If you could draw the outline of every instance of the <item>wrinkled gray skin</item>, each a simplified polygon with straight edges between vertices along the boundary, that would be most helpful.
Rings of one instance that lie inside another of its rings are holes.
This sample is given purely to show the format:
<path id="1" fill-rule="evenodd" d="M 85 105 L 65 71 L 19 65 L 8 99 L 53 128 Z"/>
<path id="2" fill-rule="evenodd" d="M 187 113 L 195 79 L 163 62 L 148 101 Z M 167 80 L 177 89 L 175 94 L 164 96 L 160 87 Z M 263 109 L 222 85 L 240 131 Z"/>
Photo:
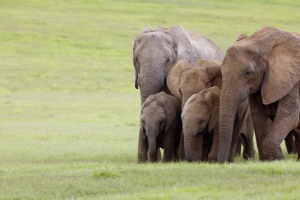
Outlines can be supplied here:
<path id="1" fill-rule="evenodd" d="M 144 140 L 141 143 L 141 148 L 142 153 L 148 154 L 148 162 L 157 162 L 157 152 L 158 148 L 163 148 L 164 150 L 163 162 L 169 162 L 173 159 L 178 161 L 178 155 L 179 139 L 181 131 L 180 106 L 181 102 L 176 98 L 170 95 L 167 95 L 164 91 L 154 95 L 150 95 L 146 100 L 142 106 L 141 119 L 143 130 L 142 132 Z"/>
<path id="2" fill-rule="evenodd" d="M 166 84 L 166 78 L 169 71 L 174 65 L 178 61 L 182 59 L 187 59 L 193 67 L 198 59 L 215 60 L 223 60 L 224 54 L 219 46 L 209 38 L 200 34 L 195 31 L 186 31 L 180 25 L 176 25 L 168 29 L 164 28 L 158 28 L 153 31 L 150 27 L 146 27 L 141 34 L 136 37 L 133 48 L 133 60 L 135 72 L 135 85 L 136 89 L 140 88 L 141 104 L 145 101 L 146 98 L 161 91 L 165 91 L 166 93 L 170 94 Z M 138 162 L 143 162 L 147 160 L 147 155 L 140 152 L 140 141 L 143 139 L 141 133 L 139 139 L 138 158 Z M 140 125 L 140 133 L 142 130 Z"/>
<path id="3" fill-rule="evenodd" d="M 212 145 L 208 157 L 208 161 L 217 161 L 218 146 L 219 134 L 219 109 L 220 89 L 215 86 L 207 89 L 204 89 L 200 92 L 191 96 L 188 100 L 184 106 L 181 116 L 183 125 L 184 143 L 185 154 L 188 161 L 202 160 L 201 156 L 202 152 L 198 153 L 201 151 L 203 143 L 203 137 L 205 134 L 212 135 L 213 140 Z M 249 106 L 247 103 L 243 103 L 243 105 L 239 107 L 239 112 L 244 112 L 237 115 L 239 119 L 233 137 L 235 138 L 231 148 L 231 156 L 230 161 L 233 161 L 234 157 L 235 148 L 237 143 L 237 139 L 241 135 L 245 146 L 243 155 L 244 159 L 253 158 L 255 154 L 253 140 L 253 128 L 251 119 Z M 192 143 L 197 140 L 196 144 Z"/>
<path id="4" fill-rule="evenodd" d="M 239 35 L 235 43 L 230 46 L 227 51 L 221 67 L 223 78 L 222 77 L 223 86 L 220 99 L 219 132 L 219 141 L 218 162 L 222 163 L 226 161 L 228 157 L 230 148 L 235 114 L 240 103 L 249 97 L 252 118 L 255 131 L 260 160 L 266 160 L 283 159 L 284 157 L 279 146 L 288 133 L 299 128 L 299 113 L 300 104 L 299 100 L 300 62 L 300 39 L 294 34 L 270 27 L 264 27 L 254 33 L 249 37 L 243 34 Z"/>

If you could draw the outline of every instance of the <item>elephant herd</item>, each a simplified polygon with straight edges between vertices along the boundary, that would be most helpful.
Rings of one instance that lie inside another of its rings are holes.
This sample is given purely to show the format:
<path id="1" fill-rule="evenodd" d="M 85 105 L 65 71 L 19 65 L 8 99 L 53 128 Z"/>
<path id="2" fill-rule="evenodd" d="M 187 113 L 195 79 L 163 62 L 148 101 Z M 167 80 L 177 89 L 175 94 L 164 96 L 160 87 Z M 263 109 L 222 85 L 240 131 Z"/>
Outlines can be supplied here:
<path id="1" fill-rule="evenodd" d="M 209 38 L 194 31 L 187 31 L 177 24 L 168 29 L 160 27 L 154 30 L 147 26 L 135 39 L 133 50 L 133 59 L 135 74 L 135 85 L 136 89 L 140 88 L 141 106 L 140 126 L 138 144 L 138 162 L 157 162 L 160 158 L 160 148 L 164 149 L 162 161 L 166 162 L 184 160 L 191 161 L 232 162 L 242 143 L 243 147 L 243 159 L 250 159 L 255 156 L 254 143 L 254 132 L 260 160 L 285 159 L 280 146 L 284 139 L 289 153 L 293 150 L 298 153 L 298 161 L 300 157 L 300 122 L 299 118 L 300 110 L 300 36 L 294 32 L 288 32 L 272 27 L 264 27 L 255 32 L 250 36 L 240 34 L 232 45 L 227 50 L 225 54 L 217 44 Z"/>

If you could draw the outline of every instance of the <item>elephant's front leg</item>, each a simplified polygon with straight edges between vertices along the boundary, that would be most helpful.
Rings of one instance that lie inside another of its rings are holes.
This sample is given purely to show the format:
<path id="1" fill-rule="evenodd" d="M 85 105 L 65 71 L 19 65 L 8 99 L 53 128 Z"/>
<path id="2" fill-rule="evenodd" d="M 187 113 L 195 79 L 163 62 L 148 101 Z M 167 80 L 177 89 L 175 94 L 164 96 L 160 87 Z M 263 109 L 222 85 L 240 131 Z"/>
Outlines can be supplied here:
<path id="1" fill-rule="evenodd" d="M 208 161 L 211 162 L 216 162 L 217 160 L 218 151 L 219 139 L 219 124 L 218 122 L 214 128 L 213 132 L 214 136 L 213 137 L 213 141 L 211 149 L 208 156 Z"/>
<path id="2" fill-rule="evenodd" d="M 286 96 L 279 100 L 275 117 L 271 127 L 270 131 L 264 140 L 262 145 L 263 155 L 263 159 L 267 160 L 280 159 L 284 159 L 284 155 L 277 150 L 280 149 L 280 145 L 286 137 L 288 133 L 297 127 L 299 120 L 299 96 L 298 83 Z"/>
<path id="3" fill-rule="evenodd" d="M 164 143 L 164 151 L 163 162 L 168 162 L 172 161 L 172 160 L 174 153 L 174 147 L 177 137 L 177 131 L 175 127 L 176 127 L 174 123 L 170 128 L 165 134 Z"/>
<path id="4" fill-rule="evenodd" d="M 180 139 L 179 143 L 178 152 L 179 160 L 186 160 L 185 156 L 184 145 L 184 136 L 182 130 L 180 134 Z"/>
<path id="5" fill-rule="evenodd" d="M 147 153 L 148 149 L 148 141 L 145 133 L 142 126 L 140 125 L 139 139 L 138 144 L 138 163 L 148 162 L 146 161 L 148 161 L 148 157 Z"/>
<path id="6" fill-rule="evenodd" d="M 263 105 L 260 91 L 249 96 L 249 102 L 251 110 L 251 115 L 255 132 L 256 140 L 258 149 L 259 157 L 261 160 L 263 158 L 262 149 L 263 140 L 264 140 L 270 129 L 272 122 L 269 118 L 266 111 L 265 106 Z"/>
<path id="7" fill-rule="evenodd" d="M 294 133 L 295 135 L 294 131 L 291 131 L 284 140 L 285 140 L 285 144 L 287 149 L 288 154 L 292 154 L 293 153 L 294 145 Z"/>
<path id="8" fill-rule="evenodd" d="M 298 161 L 300 161 L 300 129 L 298 128 L 294 130 L 295 142 L 295 147 L 298 154 L 297 162 Z"/>
<path id="9" fill-rule="evenodd" d="M 232 140 L 230 150 L 230 152 L 228 160 L 229 162 L 233 162 L 234 160 L 235 153 L 237 142 L 238 144 L 238 140 L 240 136 L 240 125 L 237 115 L 234 123 L 232 138 Z"/>

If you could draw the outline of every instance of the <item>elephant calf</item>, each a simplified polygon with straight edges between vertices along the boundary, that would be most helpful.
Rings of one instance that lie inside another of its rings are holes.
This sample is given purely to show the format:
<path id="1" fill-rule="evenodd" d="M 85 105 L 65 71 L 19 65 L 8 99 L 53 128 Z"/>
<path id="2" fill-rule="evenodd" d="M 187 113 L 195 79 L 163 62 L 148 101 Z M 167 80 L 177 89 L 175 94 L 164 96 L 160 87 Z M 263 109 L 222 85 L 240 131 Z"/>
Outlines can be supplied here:
<path id="1" fill-rule="evenodd" d="M 172 161 L 174 155 L 174 160 L 178 160 L 178 155 L 179 139 L 182 125 L 181 124 L 180 114 L 181 110 L 181 102 L 176 98 L 170 95 L 168 95 L 164 92 L 161 92 L 154 95 L 150 95 L 145 101 L 142 106 L 141 120 L 142 128 L 142 137 L 140 137 L 139 155 L 139 160 L 145 162 L 148 160 L 150 162 L 157 162 L 157 152 L 158 148 L 164 148 L 163 162 L 168 162 Z"/>
<path id="2" fill-rule="evenodd" d="M 208 161 L 217 161 L 219 133 L 219 113 L 220 91 L 218 87 L 214 86 L 207 89 L 204 89 L 200 92 L 191 96 L 187 101 L 183 108 L 182 114 L 181 114 L 183 129 L 185 154 L 188 161 L 199 160 L 205 160 L 205 158 L 201 158 L 203 146 L 205 143 L 204 137 L 208 135 L 213 136 L 213 141 L 209 141 L 212 145 L 208 157 Z M 236 124 L 231 146 L 231 156 L 229 161 L 233 161 L 235 149 L 239 137 L 241 134 L 244 144 L 244 150 L 243 155 L 244 159 L 252 158 L 255 154 L 253 140 L 253 129 L 248 102 L 244 102 L 246 107 L 239 107 L 239 115 Z"/>

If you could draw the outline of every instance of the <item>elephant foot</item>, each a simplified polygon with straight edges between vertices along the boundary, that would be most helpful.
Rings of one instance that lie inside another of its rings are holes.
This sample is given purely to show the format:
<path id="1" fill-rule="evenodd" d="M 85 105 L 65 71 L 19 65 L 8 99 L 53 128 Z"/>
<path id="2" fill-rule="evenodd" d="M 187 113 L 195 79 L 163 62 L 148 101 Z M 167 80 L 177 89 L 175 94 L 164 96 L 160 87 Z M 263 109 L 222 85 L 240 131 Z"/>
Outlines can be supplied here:
<path id="1" fill-rule="evenodd" d="M 265 161 L 281 160 L 284 160 L 284 157 L 282 153 L 281 152 L 277 152 L 273 153 L 263 151 L 262 153 L 262 157 L 261 155 L 260 160 Z"/>
<path id="2" fill-rule="evenodd" d="M 217 154 L 209 154 L 208 159 L 209 162 L 217 162 Z"/>
<path id="3" fill-rule="evenodd" d="M 247 153 L 249 152 L 244 152 L 243 155 L 243 159 L 246 160 L 250 160 L 254 158 L 255 156 L 255 150 L 251 151 L 253 152 Z"/>
<path id="4" fill-rule="evenodd" d="M 144 163 L 148 162 L 148 158 L 146 155 L 146 157 L 143 155 L 138 155 L 138 163 Z"/>

